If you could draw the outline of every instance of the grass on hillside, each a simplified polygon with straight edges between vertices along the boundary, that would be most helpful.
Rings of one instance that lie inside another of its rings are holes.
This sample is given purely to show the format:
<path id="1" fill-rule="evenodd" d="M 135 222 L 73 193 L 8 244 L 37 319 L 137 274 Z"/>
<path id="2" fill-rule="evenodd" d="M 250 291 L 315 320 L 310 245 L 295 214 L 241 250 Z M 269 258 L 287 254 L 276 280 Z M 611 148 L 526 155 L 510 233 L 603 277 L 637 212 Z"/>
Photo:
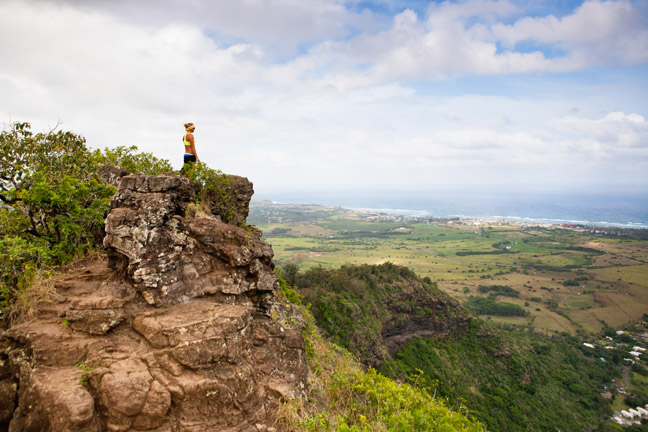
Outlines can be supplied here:
<path id="1" fill-rule="evenodd" d="M 418 388 L 424 381 L 420 374 L 410 383 L 397 382 L 382 375 L 373 369 L 365 370 L 347 350 L 322 338 L 307 307 L 301 304 L 301 296 L 280 279 L 280 285 L 283 295 L 299 306 L 307 324 L 302 332 L 306 343 L 309 368 L 308 397 L 283 404 L 277 412 L 277 426 L 285 430 L 314 432 L 345 431 L 352 432 L 405 431 L 476 431 L 485 431 L 484 425 L 469 417 L 467 409 L 463 406 L 457 411 L 450 410 L 443 400 L 436 397 L 424 388 Z"/>

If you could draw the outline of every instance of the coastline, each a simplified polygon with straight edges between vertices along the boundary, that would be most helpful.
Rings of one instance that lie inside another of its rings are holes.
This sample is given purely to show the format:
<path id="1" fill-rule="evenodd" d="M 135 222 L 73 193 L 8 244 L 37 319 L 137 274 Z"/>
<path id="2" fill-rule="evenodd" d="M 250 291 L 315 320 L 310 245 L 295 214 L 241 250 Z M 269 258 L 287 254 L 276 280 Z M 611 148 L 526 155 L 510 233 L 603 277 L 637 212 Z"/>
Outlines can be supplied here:
<path id="1" fill-rule="evenodd" d="M 512 194 L 491 192 L 480 194 L 475 192 L 438 194 L 412 191 L 376 193 L 368 192 L 364 193 L 349 191 L 345 194 L 332 192 L 305 194 L 287 193 L 270 196 L 257 196 L 257 199 L 267 199 L 279 203 L 321 205 L 367 212 L 375 212 L 413 217 L 424 217 L 514 221 L 524 223 L 576 224 L 585 226 L 608 227 L 628 229 L 648 229 L 648 194 L 640 193 L 613 193 L 609 192 L 589 193 L 566 192 L 562 194 L 536 193 Z"/>
<path id="2" fill-rule="evenodd" d="M 556 228 L 568 229 L 583 232 L 588 231 L 599 234 L 619 234 L 623 231 L 636 232 L 648 231 L 648 223 L 595 221 L 571 219 L 521 217 L 517 216 L 476 216 L 460 214 L 452 214 L 444 216 L 436 216 L 425 210 L 416 210 L 392 208 L 375 208 L 344 206 L 336 206 L 324 204 L 301 204 L 289 203 L 271 200 L 251 200 L 251 207 L 260 207 L 266 205 L 286 207 L 305 214 L 315 210 L 333 213 L 354 213 L 372 221 L 410 222 L 446 223 L 450 224 L 478 226 L 495 226 L 500 225 L 517 226 L 523 228 L 533 227 Z"/>
<path id="3" fill-rule="evenodd" d="M 378 209 L 366 208 L 345 208 L 349 210 L 367 213 L 376 213 L 414 218 L 427 219 L 431 218 L 436 219 L 457 219 L 466 221 L 497 222 L 516 222 L 522 224 L 550 226 L 571 226 L 576 225 L 586 227 L 613 228 L 632 229 L 648 229 L 648 223 L 626 222 L 627 223 L 616 222 L 580 220 L 549 218 L 541 218 L 514 216 L 501 216 L 497 215 L 489 216 L 477 216 L 458 214 L 443 216 L 435 216 L 426 211 L 420 210 L 392 209 L 382 208 Z"/>

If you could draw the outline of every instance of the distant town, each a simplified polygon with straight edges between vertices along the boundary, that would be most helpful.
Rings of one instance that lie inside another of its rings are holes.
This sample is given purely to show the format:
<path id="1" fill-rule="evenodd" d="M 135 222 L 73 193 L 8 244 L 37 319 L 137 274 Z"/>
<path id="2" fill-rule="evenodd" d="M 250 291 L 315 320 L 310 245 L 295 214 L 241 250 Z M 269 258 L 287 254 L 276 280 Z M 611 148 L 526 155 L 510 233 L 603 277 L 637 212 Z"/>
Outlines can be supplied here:
<path id="1" fill-rule="evenodd" d="M 623 359 L 626 364 L 621 378 L 615 378 L 609 385 L 602 385 L 602 397 L 609 400 L 614 399 L 614 393 L 623 398 L 632 397 L 632 392 L 628 387 L 628 374 L 633 367 L 644 368 L 646 363 L 645 355 L 647 350 L 648 338 L 648 333 L 642 324 L 640 328 L 633 331 L 617 330 L 612 335 L 611 331 L 604 333 L 603 339 L 583 343 L 583 347 L 595 350 L 600 349 L 623 352 Z M 648 421 L 648 404 L 631 408 L 615 410 L 611 419 L 618 424 L 625 427 L 642 424 Z M 607 362 L 603 355 L 599 358 L 603 362 Z"/>

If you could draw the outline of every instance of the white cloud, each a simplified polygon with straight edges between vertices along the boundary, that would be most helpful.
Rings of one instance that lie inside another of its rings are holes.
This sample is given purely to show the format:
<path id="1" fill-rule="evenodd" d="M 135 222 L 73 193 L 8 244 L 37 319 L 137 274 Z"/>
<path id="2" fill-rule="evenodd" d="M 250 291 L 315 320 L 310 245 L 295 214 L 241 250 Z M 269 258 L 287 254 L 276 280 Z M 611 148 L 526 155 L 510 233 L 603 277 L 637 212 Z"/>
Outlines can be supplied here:
<path id="1" fill-rule="evenodd" d="M 566 56 L 571 58 L 578 67 L 594 64 L 610 65 L 619 62 L 623 64 L 638 64 L 648 61 L 648 22 L 644 13 L 628 1 L 611 1 L 589 0 L 578 7 L 573 14 L 560 18 L 554 16 L 540 17 L 524 17 L 510 25 L 496 24 L 492 29 L 494 37 L 512 50 L 519 42 L 532 41 L 539 44 L 546 44 L 566 51 Z"/>
<path id="2" fill-rule="evenodd" d="M 345 6 L 345 0 L 239 0 L 235 1 L 131 0 L 60 0 L 56 3 L 73 7 L 81 11 L 93 13 L 97 11 L 117 17 L 122 21 L 139 28 L 153 29 L 174 24 L 200 28 L 207 34 L 212 35 L 227 45 L 240 42 L 247 43 L 253 41 L 267 49 L 275 49 L 282 54 L 290 53 L 299 46 L 330 38 L 344 37 L 353 29 L 362 29 L 375 27 L 374 19 L 369 12 L 357 13 L 350 12 Z M 52 0 L 41 0 L 41 4 L 52 3 Z"/>
<path id="3" fill-rule="evenodd" d="M 336 66 L 346 66 L 347 74 L 363 75 L 365 81 L 446 79 L 454 76 L 546 72 L 563 72 L 577 70 L 593 65 L 641 64 L 648 61 L 648 29 L 646 11 L 626 1 L 587 1 L 571 14 L 559 19 L 553 16 L 536 18 L 522 17 L 510 25 L 501 24 L 496 20 L 519 12 L 517 7 L 506 1 L 471 0 L 457 3 L 445 2 L 431 5 L 424 20 L 411 10 L 406 10 L 394 17 L 392 27 L 382 32 L 364 34 L 347 41 L 327 42 L 312 51 L 313 56 L 335 62 Z M 355 82 L 350 77 L 332 76 L 332 80 L 343 85 Z M 529 42 L 538 47 L 533 50 L 515 50 L 520 42 Z M 562 55 L 553 55 L 556 50 L 563 51 Z M 506 49 L 498 48 L 498 42 Z M 361 66 L 360 72 L 353 68 Z"/>
<path id="4" fill-rule="evenodd" d="M 572 117 L 567 117 L 555 119 L 551 122 L 558 130 L 572 134 L 576 137 L 578 143 L 584 148 L 590 148 L 595 150 L 599 158 L 613 158 L 617 160 L 623 157 L 629 158 L 629 162 L 638 162 L 637 158 L 643 158 L 648 157 L 648 123 L 640 114 L 626 114 L 622 112 L 613 112 L 600 119 L 595 120 Z"/>
<path id="5" fill-rule="evenodd" d="M 441 3 L 431 3 L 428 9 L 428 26 L 433 27 L 448 22 L 455 21 L 478 16 L 482 19 L 494 20 L 500 17 L 509 17 L 520 10 L 508 0 L 464 0 L 466 1 L 454 2 L 445 1 Z"/>
<path id="6" fill-rule="evenodd" d="M 177 149 L 176 141 L 164 143 L 164 138 L 176 133 L 178 126 L 187 121 L 217 124 L 215 118 L 258 117 L 258 102 L 268 94 L 257 89 L 282 80 L 294 81 L 294 77 L 268 74 L 268 66 L 262 50 L 256 45 L 238 44 L 222 48 L 197 28 L 181 24 L 172 24 L 153 29 L 137 27 L 119 20 L 112 15 L 48 3 L 33 4 L 13 2 L 1 5 L 0 20 L 0 51 L 6 60 L 0 71 L 0 90 L 11 99 L 3 98 L 1 105 L 3 114 L 14 119 L 26 119 L 38 124 L 63 120 L 64 126 L 87 134 L 90 143 L 102 147 L 106 145 L 155 143 L 155 150 L 164 157 L 171 157 Z"/>
<path id="7" fill-rule="evenodd" d="M 587 66 L 582 54 L 601 41 L 580 36 L 576 30 L 596 21 L 592 11 L 612 7 L 618 14 L 606 21 L 612 48 L 641 37 L 640 24 L 632 24 L 626 35 L 618 22 L 628 7 L 624 2 L 590 2 L 554 23 L 562 37 L 550 39 L 534 26 L 553 25 L 551 18 L 520 19 L 508 27 L 496 24 L 524 12 L 507 1 L 446 2 L 431 6 L 423 17 L 410 10 L 400 11 L 380 32 L 370 12 L 350 13 L 342 0 L 206 2 L 133 2 L 122 0 L 111 2 L 30 2 L 8 1 L 0 3 L 0 58 L 11 59 L 0 64 L 0 114 L 4 123 L 10 120 L 30 121 L 42 130 L 62 119 L 64 128 L 84 134 L 92 147 L 135 144 L 180 166 L 182 124 L 188 120 L 197 123 L 197 148 L 202 160 L 225 171 L 250 176 L 260 188 L 323 185 L 337 188 L 393 184 L 428 185 L 498 179 L 519 168 L 528 179 L 556 167 L 588 170 L 591 177 L 602 167 L 612 173 L 616 164 L 635 174 L 647 164 L 645 102 L 633 101 L 630 109 L 612 88 L 595 98 L 596 86 L 572 93 L 554 85 L 554 95 L 534 88 L 532 97 L 522 93 L 497 96 L 489 81 L 477 89 L 446 91 L 436 80 L 442 78 L 449 84 L 456 76 L 540 72 Z M 516 45 L 529 38 L 544 44 L 559 44 L 567 50 L 566 58 L 552 59 L 539 52 L 515 52 Z M 318 41 L 305 53 L 287 56 L 294 47 Z M 425 91 L 416 80 L 432 82 L 437 88 Z M 496 41 L 507 41 L 510 51 L 498 51 Z M 370 29 L 349 37 L 349 28 Z M 579 117 L 565 115 L 576 105 Z M 542 86 L 551 78 L 538 78 Z M 267 15 L 269 21 L 255 27 Z"/>

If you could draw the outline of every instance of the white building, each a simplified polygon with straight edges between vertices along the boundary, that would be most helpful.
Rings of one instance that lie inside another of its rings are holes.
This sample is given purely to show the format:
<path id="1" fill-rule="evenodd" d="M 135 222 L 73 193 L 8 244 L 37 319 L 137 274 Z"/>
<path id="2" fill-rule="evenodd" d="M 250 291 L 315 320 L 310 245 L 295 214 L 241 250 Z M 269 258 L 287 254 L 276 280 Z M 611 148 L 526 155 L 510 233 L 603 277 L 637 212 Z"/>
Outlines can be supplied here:
<path id="1" fill-rule="evenodd" d="M 583 345 L 590 348 L 594 348 L 594 345 L 592 344 L 587 343 L 583 343 Z"/>
<path id="2" fill-rule="evenodd" d="M 648 416 L 648 410 L 645 409 L 641 407 L 637 407 L 637 409 L 636 409 L 640 414 L 642 416 Z"/>
<path id="3" fill-rule="evenodd" d="M 641 347 L 637 346 L 634 346 L 633 349 L 635 351 L 642 351 L 642 352 L 646 351 L 646 348 Z"/>
<path id="4" fill-rule="evenodd" d="M 624 417 L 631 419 L 635 418 L 634 417 L 634 415 L 629 412 L 625 410 L 622 410 L 621 413 Z"/>
<path id="5" fill-rule="evenodd" d="M 633 415 L 633 417 L 641 417 L 641 414 L 635 409 L 631 408 L 627 410 L 629 413 Z"/>

